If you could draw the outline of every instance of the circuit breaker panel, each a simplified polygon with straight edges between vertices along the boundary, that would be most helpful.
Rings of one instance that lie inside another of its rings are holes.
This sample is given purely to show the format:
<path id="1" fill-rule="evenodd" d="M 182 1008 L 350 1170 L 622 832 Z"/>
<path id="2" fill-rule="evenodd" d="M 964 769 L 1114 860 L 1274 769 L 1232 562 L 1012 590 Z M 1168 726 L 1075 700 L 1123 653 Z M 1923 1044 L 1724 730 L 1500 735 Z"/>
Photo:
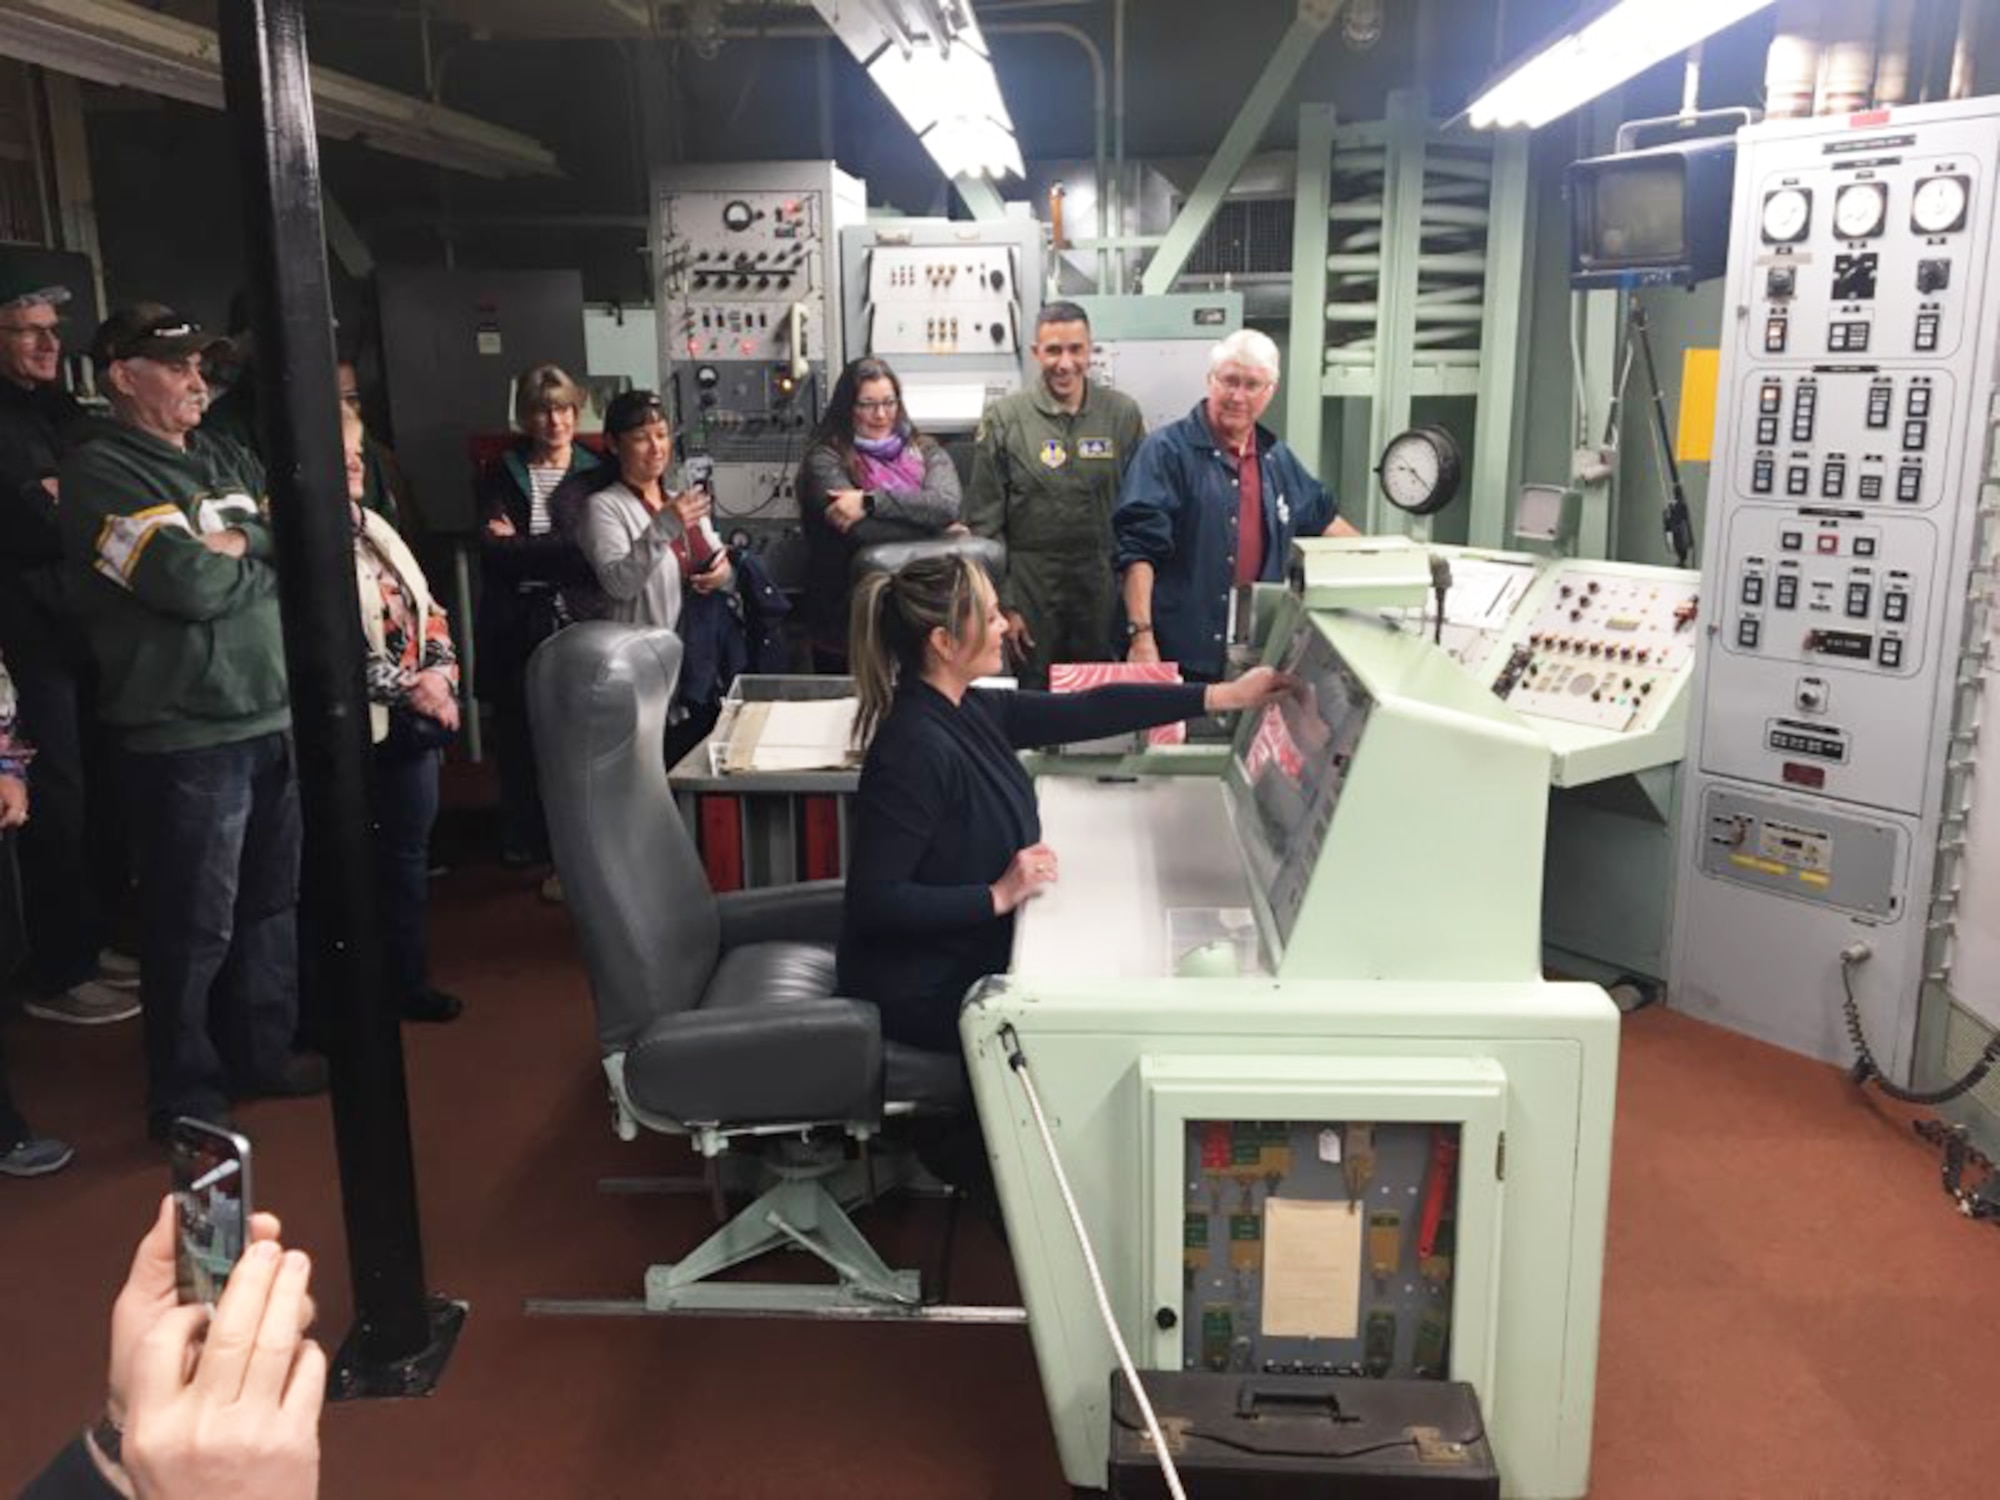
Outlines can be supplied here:
<path id="1" fill-rule="evenodd" d="M 1446 1378 L 1449 1360 L 1460 1129 L 1454 1124 L 1202 1120 L 1187 1122 L 1182 1363 L 1184 1368 L 1243 1373 Z"/>
<path id="2" fill-rule="evenodd" d="M 1974 101 L 1756 126 L 1740 134 L 1716 450 L 1703 556 L 1703 640 L 1689 748 L 1695 767 L 1683 806 L 1673 988 L 1685 1008 L 1796 1050 L 1841 1063 L 1853 1059 L 1842 1008 L 1845 977 L 1884 1072 L 1906 1080 L 1912 1059 L 1927 913 L 1977 527 L 1976 509 L 1993 397 L 1996 161 L 2000 161 L 2000 104 Z"/>
<path id="3" fill-rule="evenodd" d="M 796 524 L 791 483 L 841 357 L 838 230 L 865 217 L 865 186 L 824 161 L 681 166 L 662 170 L 655 179 L 655 242 L 659 248 L 659 311 L 663 380 L 684 452 L 712 457 L 717 514 L 727 528 L 769 528 Z"/>

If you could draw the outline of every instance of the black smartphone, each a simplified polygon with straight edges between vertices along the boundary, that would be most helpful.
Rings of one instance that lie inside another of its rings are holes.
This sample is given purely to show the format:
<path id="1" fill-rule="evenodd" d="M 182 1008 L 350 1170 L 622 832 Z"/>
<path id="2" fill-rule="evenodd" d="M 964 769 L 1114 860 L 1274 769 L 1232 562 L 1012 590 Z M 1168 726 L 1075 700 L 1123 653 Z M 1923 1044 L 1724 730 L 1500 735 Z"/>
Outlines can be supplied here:
<path id="1" fill-rule="evenodd" d="M 176 1283 L 180 1302 L 214 1304 L 246 1247 L 252 1204 L 251 1144 L 243 1135 L 183 1116 L 174 1121 L 169 1136 L 170 1165 L 177 1224 Z"/>

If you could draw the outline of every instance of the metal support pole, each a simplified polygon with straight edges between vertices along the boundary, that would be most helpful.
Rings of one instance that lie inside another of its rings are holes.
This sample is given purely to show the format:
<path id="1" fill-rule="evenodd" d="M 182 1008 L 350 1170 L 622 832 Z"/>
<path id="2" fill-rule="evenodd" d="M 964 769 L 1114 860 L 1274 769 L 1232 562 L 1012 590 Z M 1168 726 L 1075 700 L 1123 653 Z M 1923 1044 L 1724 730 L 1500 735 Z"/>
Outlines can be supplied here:
<path id="1" fill-rule="evenodd" d="M 952 185 L 975 221 L 999 221 L 1005 217 L 1004 202 L 991 182 L 982 176 L 964 174 L 952 179 Z"/>
<path id="2" fill-rule="evenodd" d="M 1282 38 L 1167 234 L 1167 238 L 1141 275 L 1140 289 L 1143 294 L 1157 295 L 1169 292 L 1242 168 L 1257 147 L 1267 125 L 1326 28 L 1338 14 L 1346 0 L 1301 0 L 1296 18 Z"/>
<path id="3" fill-rule="evenodd" d="M 268 420 L 268 469 L 307 858 L 303 881 L 311 948 L 302 952 L 304 976 L 326 1000 L 334 1121 L 356 1322 L 334 1366 L 333 1395 L 418 1394 L 432 1388 L 463 1320 L 464 1308 L 426 1295 L 399 1019 L 383 982 L 371 829 L 374 825 L 360 619 L 340 440 L 331 301 L 321 213 L 321 188 L 301 0 L 226 0 L 219 17 L 225 96 L 242 181 L 259 400 Z"/>
<path id="4" fill-rule="evenodd" d="M 1382 266 L 1376 326 L 1376 390 L 1371 405 L 1367 460 L 1371 466 L 1393 437 L 1410 427 L 1414 390 L 1416 304 L 1422 234 L 1425 164 L 1431 128 L 1426 95 L 1420 90 L 1396 90 L 1388 98 L 1386 119 L 1387 149 L 1382 210 Z M 1422 541 L 1430 540 L 1430 520 L 1394 512 L 1373 485 L 1368 490 L 1368 532 L 1400 531 Z"/>
<path id="5" fill-rule="evenodd" d="M 1485 266 L 1484 311 L 1479 360 L 1479 387 L 1470 479 L 1468 541 L 1473 546 L 1499 547 L 1505 543 L 1512 502 L 1520 484 L 1526 413 L 1526 330 L 1531 324 L 1536 210 L 1529 167 L 1531 138 L 1524 132 L 1506 132 L 1495 140 Z"/>
<path id="6" fill-rule="evenodd" d="M 1324 388 L 1330 190 L 1336 112 L 1331 105 L 1309 104 L 1301 108 L 1298 135 L 1289 345 L 1286 375 L 1286 440 L 1316 474 L 1325 467 L 1324 422 L 1326 403 Z"/>

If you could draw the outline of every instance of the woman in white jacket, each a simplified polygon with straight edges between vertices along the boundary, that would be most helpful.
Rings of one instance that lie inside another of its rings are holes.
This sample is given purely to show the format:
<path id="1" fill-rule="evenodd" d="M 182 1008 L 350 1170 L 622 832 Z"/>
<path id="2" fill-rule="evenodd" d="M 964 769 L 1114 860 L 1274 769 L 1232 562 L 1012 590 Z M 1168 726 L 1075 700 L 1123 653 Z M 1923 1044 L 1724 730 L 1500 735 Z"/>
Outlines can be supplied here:
<path id="1" fill-rule="evenodd" d="M 463 1009 L 461 1000 L 430 985 L 427 962 L 429 841 L 438 810 L 440 753 L 459 728 L 458 662 L 444 611 L 436 604 L 419 564 L 391 525 L 381 515 L 359 505 L 365 482 L 362 423 L 350 410 L 342 413 L 357 583 L 360 595 L 375 772 L 377 876 L 380 889 L 385 974 L 404 1019 L 437 1022 L 453 1020 Z"/>

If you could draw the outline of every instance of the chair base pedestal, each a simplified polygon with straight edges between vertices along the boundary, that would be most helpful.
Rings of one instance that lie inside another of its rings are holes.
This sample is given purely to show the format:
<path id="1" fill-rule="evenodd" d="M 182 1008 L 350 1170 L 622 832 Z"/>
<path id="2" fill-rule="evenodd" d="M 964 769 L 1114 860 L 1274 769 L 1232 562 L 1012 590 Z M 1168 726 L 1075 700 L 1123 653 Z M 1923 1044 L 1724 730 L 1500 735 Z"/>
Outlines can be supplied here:
<path id="1" fill-rule="evenodd" d="M 863 1162 L 848 1162 L 833 1168 L 786 1174 L 680 1261 L 648 1267 L 645 1277 L 645 1307 L 652 1312 L 683 1311 L 822 1315 L 854 1310 L 916 1310 L 922 1306 L 920 1274 L 892 1269 L 880 1258 L 852 1222 L 847 1209 L 897 1185 L 893 1171 L 871 1182 Z M 716 1274 L 770 1251 L 790 1247 L 814 1255 L 835 1272 L 836 1284 L 710 1281 Z"/>

